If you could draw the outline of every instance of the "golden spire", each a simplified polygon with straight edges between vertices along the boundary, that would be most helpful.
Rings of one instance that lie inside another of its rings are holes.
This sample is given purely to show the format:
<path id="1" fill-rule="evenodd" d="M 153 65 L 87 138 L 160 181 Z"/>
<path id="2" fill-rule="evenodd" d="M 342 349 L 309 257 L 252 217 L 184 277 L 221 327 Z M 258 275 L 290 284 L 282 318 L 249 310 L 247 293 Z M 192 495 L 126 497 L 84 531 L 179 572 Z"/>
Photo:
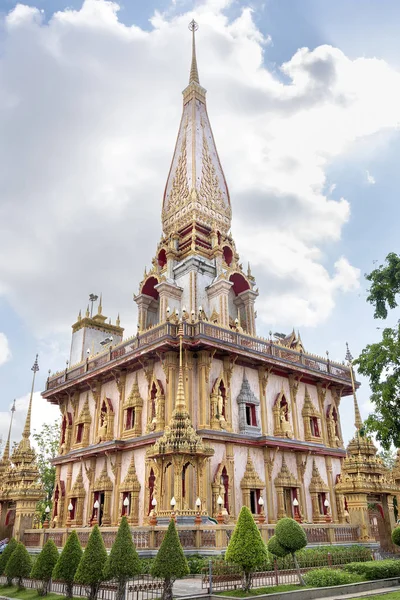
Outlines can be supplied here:
<path id="1" fill-rule="evenodd" d="M 182 360 L 182 349 L 183 327 L 183 322 L 181 321 L 179 325 L 178 334 L 180 341 L 179 371 L 177 392 L 175 408 L 175 411 L 182 412 L 186 411 L 186 403 L 184 391 L 183 375 Z"/>
<path id="2" fill-rule="evenodd" d="M 9 430 L 7 440 L 4 451 L 3 456 L 3 461 L 8 460 L 10 455 L 10 441 L 12 425 L 14 413 L 16 409 L 15 406 L 15 398 L 11 410 L 11 416 Z"/>
<path id="3" fill-rule="evenodd" d="M 352 366 L 353 361 L 353 357 L 349 349 L 348 343 L 346 341 L 346 349 L 347 349 L 345 357 L 347 361 L 350 368 L 350 372 L 352 385 L 353 395 L 354 406 L 355 420 L 355 426 L 357 430 L 360 430 L 363 424 L 358 404 L 356 394 L 356 389 L 354 376 L 353 365 Z"/>
<path id="4" fill-rule="evenodd" d="M 31 430 L 31 422 L 32 404 L 34 389 L 35 378 L 36 374 L 39 370 L 38 361 L 38 355 L 36 355 L 35 361 L 31 369 L 33 372 L 32 384 L 29 403 L 27 415 L 25 424 L 22 436 L 24 440 L 28 440 L 30 436 Z"/>
<path id="5" fill-rule="evenodd" d="M 189 29 L 192 33 L 192 56 L 191 67 L 190 71 L 189 84 L 194 82 L 200 84 L 199 79 L 196 56 L 195 37 L 195 32 L 198 28 L 198 24 L 197 24 L 194 19 L 189 23 Z"/>
<path id="6" fill-rule="evenodd" d="M 102 294 L 101 292 L 100 297 L 98 308 L 98 314 L 101 315 L 102 313 Z"/>
<path id="7" fill-rule="evenodd" d="M 120 325 L 120 315 L 119 312 L 116 320 L 116 326 L 119 327 Z"/>

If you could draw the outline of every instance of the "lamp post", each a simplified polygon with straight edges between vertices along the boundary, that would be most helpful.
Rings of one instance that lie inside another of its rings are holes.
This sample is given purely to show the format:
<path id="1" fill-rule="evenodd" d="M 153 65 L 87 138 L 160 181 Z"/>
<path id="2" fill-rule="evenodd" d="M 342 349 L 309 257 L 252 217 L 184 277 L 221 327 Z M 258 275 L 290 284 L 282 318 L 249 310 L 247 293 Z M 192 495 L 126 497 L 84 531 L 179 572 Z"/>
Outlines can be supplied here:
<path id="1" fill-rule="evenodd" d="M 150 512 L 150 518 L 149 522 L 151 526 L 156 526 L 157 524 L 157 517 L 156 512 L 157 502 L 156 498 L 153 498 L 151 502 L 152 509 Z"/>
<path id="2" fill-rule="evenodd" d="M 258 501 L 259 509 L 258 522 L 261 526 L 265 521 L 264 504 L 264 501 L 261 495 Z"/>
<path id="3" fill-rule="evenodd" d="M 49 518 L 50 508 L 48 504 L 45 509 L 45 519 L 43 523 L 43 528 L 49 528 Z"/>
<path id="4" fill-rule="evenodd" d="M 171 509 L 171 520 L 174 520 L 176 523 L 176 517 L 175 510 L 176 500 L 174 495 L 170 501 Z"/>
<path id="5" fill-rule="evenodd" d="M 218 510 L 217 519 L 218 524 L 223 524 L 223 517 L 222 512 L 223 500 L 221 496 L 219 495 L 217 499 Z"/>
<path id="6" fill-rule="evenodd" d="M 98 500 L 97 499 L 94 503 L 93 508 L 94 506 L 94 516 L 92 520 L 92 526 L 98 524 L 98 512 L 100 505 Z"/>
<path id="7" fill-rule="evenodd" d="M 294 514 L 294 518 L 298 523 L 302 523 L 301 518 L 299 507 L 299 503 L 296 497 L 293 500 Z"/>
<path id="8" fill-rule="evenodd" d="M 196 500 L 195 504 L 196 506 L 196 510 L 195 525 L 199 526 L 202 522 L 201 515 L 201 499 L 198 497 Z"/>
<path id="9" fill-rule="evenodd" d="M 327 498 L 324 501 L 324 506 L 325 518 L 326 522 L 331 522 L 332 520 L 332 518 L 330 512 L 330 504 Z"/>

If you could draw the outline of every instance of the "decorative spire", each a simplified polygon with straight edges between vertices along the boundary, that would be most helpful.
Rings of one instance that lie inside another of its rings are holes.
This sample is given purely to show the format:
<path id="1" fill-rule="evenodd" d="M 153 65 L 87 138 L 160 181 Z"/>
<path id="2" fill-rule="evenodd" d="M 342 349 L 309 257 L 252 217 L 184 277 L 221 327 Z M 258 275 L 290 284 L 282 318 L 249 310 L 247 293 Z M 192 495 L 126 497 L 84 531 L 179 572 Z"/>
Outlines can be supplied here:
<path id="1" fill-rule="evenodd" d="M 10 453 L 10 442 L 12 425 L 14 413 L 16 409 L 15 406 L 15 398 L 11 410 L 11 416 L 9 430 L 7 440 L 4 451 L 3 456 L 3 461 L 5 461 L 9 459 Z"/>
<path id="2" fill-rule="evenodd" d="M 120 315 L 119 312 L 116 320 L 116 326 L 119 327 L 120 325 Z"/>
<path id="3" fill-rule="evenodd" d="M 199 78 L 197 64 L 196 56 L 195 37 L 195 33 L 198 29 L 198 25 L 194 19 L 189 23 L 189 29 L 192 33 L 192 56 L 191 67 L 190 71 L 189 84 L 194 82 L 199 84 Z"/>
<path id="4" fill-rule="evenodd" d="M 101 292 L 100 297 L 98 308 L 98 314 L 101 315 L 102 313 L 102 294 Z"/>
<path id="5" fill-rule="evenodd" d="M 363 423 L 360 412 L 356 395 L 356 389 L 354 376 L 353 365 L 352 366 L 353 361 L 353 357 L 349 349 L 348 343 L 346 341 L 346 355 L 345 357 L 347 361 L 350 368 L 351 379 L 353 392 L 354 409 L 355 419 L 355 426 L 358 431 L 361 429 Z"/>
<path id="6" fill-rule="evenodd" d="M 186 412 L 187 410 L 185 397 L 184 390 L 183 378 L 182 357 L 182 349 L 183 327 L 183 322 L 181 321 L 179 325 L 178 334 L 180 342 L 179 372 L 178 381 L 177 395 L 176 399 L 175 410 L 177 412 Z"/>
<path id="7" fill-rule="evenodd" d="M 38 355 L 37 353 L 33 366 L 30 368 L 33 372 L 32 384 L 29 403 L 27 415 L 25 424 L 22 436 L 24 440 L 28 440 L 30 436 L 31 430 L 31 421 L 32 403 L 34 390 L 34 386 L 36 374 L 39 370 L 38 361 Z"/>

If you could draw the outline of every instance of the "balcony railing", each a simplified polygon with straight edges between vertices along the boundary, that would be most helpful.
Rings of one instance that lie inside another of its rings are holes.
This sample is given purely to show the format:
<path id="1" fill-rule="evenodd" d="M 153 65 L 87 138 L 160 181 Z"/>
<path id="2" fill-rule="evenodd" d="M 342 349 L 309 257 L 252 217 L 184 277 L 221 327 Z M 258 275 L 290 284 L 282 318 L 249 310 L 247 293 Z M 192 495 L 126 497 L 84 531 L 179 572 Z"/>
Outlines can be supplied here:
<path id="1" fill-rule="evenodd" d="M 296 365 L 303 370 L 322 376 L 330 376 L 347 383 L 352 382 L 349 368 L 340 364 L 318 356 L 293 350 L 267 340 L 224 328 L 205 321 L 199 321 L 194 323 L 184 322 L 184 341 L 192 343 L 207 341 L 220 347 L 250 354 L 255 357 L 268 359 L 272 362 L 287 366 Z M 46 391 L 54 389 L 68 382 L 79 378 L 87 373 L 99 370 L 107 364 L 120 361 L 125 358 L 132 358 L 142 354 L 145 349 L 164 341 L 177 342 L 178 326 L 170 322 L 166 322 L 148 330 L 141 334 L 123 341 L 119 344 L 81 363 L 47 378 Z"/>
<path id="2" fill-rule="evenodd" d="M 214 549 L 218 550 L 226 548 L 234 528 L 234 524 L 222 525 L 215 524 L 198 526 L 185 525 L 177 527 L 179 538 L 184 549 Z M 359 527 L 346 524 L 330 524 L 317 525 L 309 524 L 302 525 L 307 537 L 308 544 L 313 545 L 347 544 L 359 541 Z M 30 529 L 24 531 L 22 540 L 26 547 L 33 548 L 41 548 L 48 539 L 52 539 L 58 548 L 63 547 L 71 530 L 64 528 L 56 529 Z M 154 527 L 131 527 L 132 538 L 138 550 L 150 550 L 159 548 L 167 530 L 167 525 L 158 525 Z M 114 527 L 101 528 L 101 532 L 106 548 L 111 548 L 115 540 L 118 528 Z M 258 526 L 265 543 L 275 532 L 275 524 L 264 524 Z M 91 528 L 76 528 L 77 534 L 82 546 L 86 546 L 91 532 Z"/>

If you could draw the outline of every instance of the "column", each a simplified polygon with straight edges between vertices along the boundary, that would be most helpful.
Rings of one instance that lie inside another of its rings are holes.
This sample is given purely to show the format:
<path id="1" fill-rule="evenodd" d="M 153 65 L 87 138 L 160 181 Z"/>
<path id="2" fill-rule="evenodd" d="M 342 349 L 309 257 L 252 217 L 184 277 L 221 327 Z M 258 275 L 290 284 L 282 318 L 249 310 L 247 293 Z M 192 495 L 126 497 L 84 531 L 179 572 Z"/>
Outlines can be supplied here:
<path id="1" fill-rule="evenodd" d="M 166 375 L 167 386 L 165 404 L 165 423 L 168 423 L 171 418 L 175 403 L 175 399 L 177 384 L 177 377 L 179 362 L 179 357 L 177 352 L 171 351 L 165 352 L 164 371 Z"/>
<path id="2" fill-rule="evenodd" d="M 119 520 L 119 502 L 120 494 L 121 476 L 121 472 L 122 454 L 120 451 L 116 454 L 114 472 L 115 479 L 113 493 L 114 494 L 112 525 L 117 527 Z"/>
<path id="3" fill-rule="evenodd" d="M 215 351 L 205 350 L 198 352 L 198 376 L 199 398 L 199 423 L 198 428 L 203 429 L 209 427 L 210 423 L 210 404 L 209 381 L 209 377 L 212 361 Z"/>
<path id="4" fill-rule="evenodd" d="M 304 478 L 307 462 L 307 457 L 300 453 L 296 453 L 296 462 L 298 474 L 298 478 L 300 482 L 300 500 L 301 516 L 303 520 L 308 522 L 308 511 L 306 499 L 306 495 L 304 483 Z"/>
<path id="5" fill-rule="evenodd" d="M 335 523 L 339 522 L 337 504 L 336 494 L 333 483 L 332 466 L 332 457 L 328 456 L 325 456 L 325 460 L 327 475 L 328 484 L 330 497 L 330 503 L 332 515 L 333 522 Z"/>
<path id="6" fill-rule="evenodd" d="M 259 381 L 260 397 L 261 426 L 261 431 L 262 435 L 268 435 L 268 410 L 266 392 L 269 376 L 271 369 L 261 366 L 258 370 Z"/>
<path id="7" fill-rule="evenodd" d="M 255 317 L 254 304 L 257 297 L 258 293 L 249 289 L 239 294 L 239 298 L 243 300 L 246 312 L 247 330 L 248 335 L 256 336 Z"/>
<path id="8" fill-rule="evenodd" d="M 298 411 L 297 408 L 297 394 L 300 381 L 300 377 L 299 377 L 292 374 L 288 376 L 290 392 L 292 418 L 294 434 L 294 439 L 299 439 Z"/>
<path id="9" fill-rule="evenodd" d="M 328 436 L 326 418 L 326 412 L 324 406 L 327 388 L 323 388 L 322 384 L 318 382 L 317 387 L 318 399 L 319 405 L 319 409 L 321 417 L 320 422 L 322 430 L 322 435 L 323 441 L 325 446 L 328 446 Z"/>
<path id="10" fill-rule="evenodd" d="M 267 522 L 272 523 L 276 522 L 274 509 L 273 502 L 272 479 L 272 472 L 275 459 L 275 454 L 268 448 L 263 448 L 264 460 L 265 475 L 266 487 L 267 514 Z"/>

